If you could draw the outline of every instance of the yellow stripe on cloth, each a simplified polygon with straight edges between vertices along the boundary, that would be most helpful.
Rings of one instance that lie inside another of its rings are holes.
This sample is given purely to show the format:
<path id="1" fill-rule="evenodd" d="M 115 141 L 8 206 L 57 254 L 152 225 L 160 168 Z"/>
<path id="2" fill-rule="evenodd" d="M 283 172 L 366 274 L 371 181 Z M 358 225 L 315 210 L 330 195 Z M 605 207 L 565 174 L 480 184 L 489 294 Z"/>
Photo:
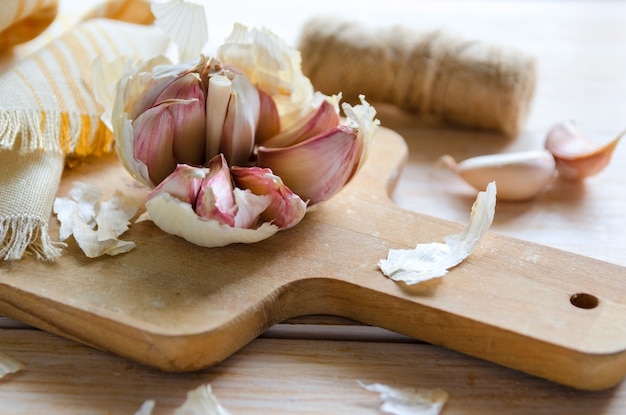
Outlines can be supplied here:
<path id="1" fill-rule="evenodd" d="M 0 96 L 5 97 L 0 104 L 0 149 L 13 149 L 19 133 L 21 137 L 19 151 L 24 152 L 38 150 L 53 151 L 86 155 L 111 150 L 112 136 L 104 140 L 100 117 L 103 109 L 94 99 L 91 87 L 91 67 L 93 59 L 101 55 L 109 61 L 120 55 L 135 55 L 140 54 L 150 56 L 163 52 L 168 40 L 155 28 L 106 19 L 96 19 L 82 23 L 30 57 L 19 63 L 10 71 L 0 78 Z M 146 54 L 146 50 L 159 53 Z M 15 129 L 14 125 L 20 125 L 21 129 Z"/>
<path id="2" fill-rule="evenodd" d="M 58 9 L 58 4 L 57 0 L 0 0 L 0 5 L 2 8 L 0 15 L 0 50 L 4 50 L 16 45 L 31 40 L 40 34 L 49 27 L 56 17 Z"/>
<path id="3" fill-rule="evenodd" d="M 83 20 L 98 18 L 106 18 L 134 23 L 147 25 L 153 23 L 154 19 L 150 7 L 150 2 L 142 0 L 110 0 L 95 7 L 83 17 Z"/>
<path id="4" fill-rule="evenodd" d="M 92 88 L 92 61 L 100 56 L 109 61 L 122 56 L 147 58 L 165 53 L 169 43 L 168 38 L 156 27 L 105 19 L 91 19 L 80 23 L 36 52 L 14 65 L 0 77 L 0 258 L 7 260 L 20 259 L 27 251 L 42 259 L 51 260 L 60 255 L 62 243 L 53 242 L 48 233 L 48 223 L 64 164 L 65 155 L 97 155 L 111 150 L 113 143 L 112 133 L 100 119 L 103 110 L 94 98 Z M 132 4 L 138 0 L 128 0 Z"/>

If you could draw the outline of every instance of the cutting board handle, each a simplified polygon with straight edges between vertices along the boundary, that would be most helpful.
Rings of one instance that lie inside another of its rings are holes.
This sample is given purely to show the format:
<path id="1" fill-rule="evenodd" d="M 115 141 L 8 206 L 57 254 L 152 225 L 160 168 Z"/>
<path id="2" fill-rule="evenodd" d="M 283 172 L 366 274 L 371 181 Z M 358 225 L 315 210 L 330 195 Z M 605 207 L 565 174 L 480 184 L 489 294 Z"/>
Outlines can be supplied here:
<path id="1" fill-rule="evenodd" d="M 31 259 L 12 266 L 0 265 L 0 313 L 73 339 L 169 371 L 195 370 L 221 362 L 275 323 L 305 314 L 333 314 L 372 324 L 573 387 L 592 390 L 608 388 L 620 382 L 626 374 L 626 268 L 490 232 L 471 255 L 442 278 L 411 286 L 387 279 L 376 265 L 391 249 L 412 248 L 418 243 L 441 242 L 445 236 L 459 232 L 464 225 L 401 209 L 389 199 L 407 156 L 407 147 L 401 135 L 382 127 L 374 140 L 369 159 L 351 183 L 334 198 L 311 211 L 300 224 L 260 243 L 211 249 L 198 247 L 163 232 L 149 222 L 136 223 L 124 237 L 138 244 L 129 254 L 92 260 L 84 257 L 73 243 L 57 264 L 47 264 Z M 76 179 L 137 193 L 137 186 L 114 158 L 104 160 L 72 170 L 62 179 L 65 190 Z"/>

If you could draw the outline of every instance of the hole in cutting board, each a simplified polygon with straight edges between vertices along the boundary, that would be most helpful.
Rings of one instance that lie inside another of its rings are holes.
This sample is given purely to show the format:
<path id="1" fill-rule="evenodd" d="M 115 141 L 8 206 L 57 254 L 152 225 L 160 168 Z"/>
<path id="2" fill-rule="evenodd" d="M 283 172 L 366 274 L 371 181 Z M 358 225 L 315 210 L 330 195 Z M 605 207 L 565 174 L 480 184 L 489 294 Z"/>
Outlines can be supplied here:
<path id="1" fill-rule="evenodd" d="M 592 309 L 598 306 L 599 301 L 597 297 L 593 295 L 585 293 L 575 293 L 570 298 L 570 303 L 576 307 L 584 309 Z"/>

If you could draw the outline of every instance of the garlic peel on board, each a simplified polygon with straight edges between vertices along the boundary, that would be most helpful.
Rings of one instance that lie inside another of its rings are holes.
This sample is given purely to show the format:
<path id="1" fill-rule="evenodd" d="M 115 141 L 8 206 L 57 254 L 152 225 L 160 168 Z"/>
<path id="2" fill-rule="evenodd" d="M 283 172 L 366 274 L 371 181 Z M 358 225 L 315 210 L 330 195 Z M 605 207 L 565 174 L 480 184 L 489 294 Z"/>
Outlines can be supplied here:
<path id="1" fill-rule="evenodd" d="M 601 144 L 594 142 L 583 136 L 575 124 L 570 121 L 565 122 L 561 122 L 552 127 L 547 134 L 545 143 L 545 147 L 554 157 L 556 161 L 556 167 L 561 177 L 570 180 L 579 180 L 596 174 L 603 170 L 609 163 L 612 157 L 614 151 L 622 137 L 626 134 L 626 130 L 609 142 L 605 144 Z"/>
<path id="2" fill-rule="evenodd" d="M 547 150 L 532 150 L 520 152 L 492 154 L 474 157 L 458 162 L 450 155 L 442 156 L 438 161 L 457 174 L 468 183 L 478 190 L 483 189 L 491 182 L 495 181 L 498 187 L 498 200 L 519 201 L 532 199 L 542 193 L 553 180 L 556 174 L 554 158 Z"/>
<path id="3" fill-rule="evenodd" d="M 438 242 L 417 244 L 414 249 L 404 249 L 390 250 L 386 259 L 379 260 L 378 265 L 382 273 L 387 277 L 398 282 L 403 282 L 408 285 L 417 284 L 435 278 L 444 276 L 449 269 L 457 265 L 470 255 L 492 224 L 495 212 L 497 187 L 495 183 L 491 182 L 486 186 L 486 190 L 479 192 L 471 209 L 470 219 L 468 223 L 459 234 L 449 235 L 444 238 L 445 243 Z"/>

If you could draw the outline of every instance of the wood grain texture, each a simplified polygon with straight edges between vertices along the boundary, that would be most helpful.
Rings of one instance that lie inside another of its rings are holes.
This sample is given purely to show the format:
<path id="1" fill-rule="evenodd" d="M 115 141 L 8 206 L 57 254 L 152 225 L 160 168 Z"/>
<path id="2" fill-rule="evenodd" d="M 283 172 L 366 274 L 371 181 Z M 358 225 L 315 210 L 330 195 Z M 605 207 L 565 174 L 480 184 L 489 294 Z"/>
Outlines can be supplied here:
<path id="1" fill-rule="evenodd" d="M 71 243 L 66 255 L 52 266 L 32 259 L 0 268 L 0 312 L 18 320 L 168 371 L 190 371 L 217 364 L 275 324 L 291 317 L 310 314 L 332 314 L 374 325 L 582 389 L 603 389 L 619 383 L 626 374 L 626 306 L 621 295 L 626 272 L 623 267 L 492 233 L 487 236 L 473 255 L 443 278 L 412 287 L 385 278 L 375 265 L 392 248 L 409 248 L 420 242 L 440 241 L 447 235 L 460 231 L 460 225 L 397 208 L 388 198 L 407 154 L 403 138 L 384 127 L 375 138 L 370 158 L 356 177 L 339 195 L 315 209 L 297 226 L 260 243 L 212 249 L 201 248 L 163 232 L 149 222 L 135 224 L 126 237 L 139 245 L 130 253 L 109 258 L 87 259 Z M 64 189 L 77 178 L 112 190 L 134 185 L 114 158 L 75 167 L 64 179 Z M 580 292 L 598 297 L 600 305 L 590 310 L 571 305 L 571 296 Z"/>
<path id="2" fill-rule="evenodd" d="M 215 394 L 225 408 L 233 414 L 380 414 L 379 406 L 382 402 L 377 394 L 365 391 L 356 382 L 383 383 L 395 387 L 416 387 L 435 388 L 444 386 L 450 396 L 442 415 L 475 415 L 492 414 L 523 415 L 529 414 L 548 415 L 560 414 L 577 415 L 621 415 L 626 404 L 626 388 L 622 386 L 599 392 L 578 391 L 445 349 L 425 344 L 383 343 L 374 341 L 288 340 L 262 338 L 256 340 L 217 366 L 192 373 L 166 373 L 36 330 L 1 330 L 2 351 L 23 362 L 25 369 L 0 382 L 1 413 L 16 415 L 36 414 L 59 415 L 127 415 L 135 413 L 146 399 L 156 400 L 154 415 L 168 415 L 184 401 L 186 392 L 202 384 L 210 383 Z"/>
<path id="3" fill-rule="evenodd" d="M 162 373 L 45 333 L 13 328 L 0 333 L 0 350 L 23 360 L 28 370 L 0 382 L 0 412 L 10 414 L 50 413 L 55 414 L 132 414 L 144 399 L 157 398 L 157 414 L 166 414 L 183 401 L 186 391 L 202 383 L 211 382 L 219 398 L 232 413 L 378 413 L 379 400 L 354 388 L 354 378 L 410 387 L 432 386 L 446 389 L 451 397 L 442 414 L 583 414 L 622 415 L 626 410 L 626 383 L 598 392 L 577 391 L 436 346 L 413 344 L 329 341 L 300 341 L 293 337 L 326 338 L 330 335 L 322 326 L 300 326 L 283 340 L 256 339 L 215 367 L 191 373 Z M 302 23 L 314 13 L 337 14 L 374 26 L 400 24 L 420 30 L 445 29 L 461 36 L 524 49 L 537 57 L 539 66 L 538 88 L 524 132 L 514 140 L 470 130 L 448 128 L 377 104 L 382 124 L 403 135 L 410 153 L 391 199 L 405 209 L 464 224 L 476 192 L 450 172 L 437 167 L 437 159 L 446 152 L 460 159 L 481 154 L 539 148 L 550 125 L 564 118 L 574 119 L 589 137 L 600 142 L 611 138 L 624 128 L 626 85 L 626 3 L 600 0 L 569 2 L 545 0 L 535 2 L 474 0 L 419 1 L 409 0 L 372 1 L 368 0 L 323 1 L 307 3 L 267 0 L 260 9 L 246 0 L 232 0 L 227 7 L 212 8 L 209 17 L 211 51 L 228 35 L 235 20 L 256 27 L 267 26 L 290 42 L 295 42 Z M 558 183 L 538 199 L 524 203 L 498 203 L 493 231 L 626 266 L 626 192 L 626 147 L 620 144 L 608 169 L 582 183 Z M 604 313 L 611 319 L 612 310 L 586 310 L 572 335 L 594 341 L 598 332 L 592 320 Z M 534 289 L 525 300 L 544 314 L 545 322 L 559 332 L 559 320 L 546 312 Z M 579 287 L 577 279 L 566 283 L 582 290 L 604 286 L 603 274 L 594 269 L 590 274 L 591 286 Z M 146 276 L 125 287 L 143 289 L 146 299 L 153 294 Z M 69 9 L 90 7 L 89 1 L 62 0 L 61 8 Z M 437 235 L 416 233 L 413 238 L 440 238 L 449 225 L 446 221 Z M 491 298 L 480 291 L 481 306 L 488 310 Z M 613 290 L 613 298 L 624 296 L 624 288 Z M 123 283 L 111 290 L 125 295 Z M 503 294 L 519 300 L 514 289 Z M 180 285 L 173 276 L 167 286 Z M 329 331 L 341 339 L 341 329 Z M 441 284 L 429 289 L 443 293 Z M 482 244 L 476 257 L 486 253 Z M 452 285 L 446 276 L 444 287 Z"/>

